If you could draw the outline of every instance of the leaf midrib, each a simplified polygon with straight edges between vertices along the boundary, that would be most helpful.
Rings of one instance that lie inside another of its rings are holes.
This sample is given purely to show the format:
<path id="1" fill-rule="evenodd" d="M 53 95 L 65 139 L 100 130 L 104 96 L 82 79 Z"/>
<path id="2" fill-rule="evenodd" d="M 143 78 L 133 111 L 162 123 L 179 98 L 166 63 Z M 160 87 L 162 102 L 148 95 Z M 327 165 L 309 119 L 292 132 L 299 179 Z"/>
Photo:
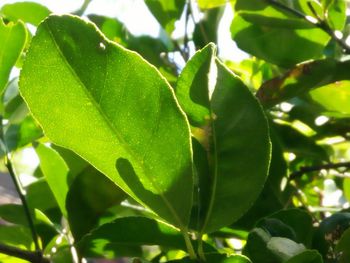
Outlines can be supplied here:
<path id="1" fill-rule="evenodd" d="M 45 23 L 46 27 L 49 33 L 50 37 L 54 44 L 63 62 L 72 73 L 72 74 L 82 88 L 83 91 L 101 115 L 103 119 L 112 132 L 114 134 L 115 134 L 118 140 L 122 145 L 126 152 L 130 154 L 138 163 L 142 169 L 145 176 L 150 182 L 153 187 L 159 192 L 159 196 L 161 197 L 166 206 L 174 217 L 178 224 L 179 228 L 186 231 L 186 227 L 165 195 L 160 191 L 158 187 L 153 180 L 152 177 L 149 177 L 146 172 L 146 168 L 143 164 L 139 159 L 138 155 L 133 151 L 129 147 L 121 135 L 114 127 L 110 122 L 110 121 L 100 106 L 86 87 L 71 65 L 68 62 L 58 44 L 49 26 L 48 22 Z M 116 45 L 111 42 L 100 34 L 101 37 L 105 40 L 107 44 L 112 45 Z M 97 28 L 93 28 L 98 32 L 99 33 Z M 106 61 L 106 68 L 108 63 Z"/>

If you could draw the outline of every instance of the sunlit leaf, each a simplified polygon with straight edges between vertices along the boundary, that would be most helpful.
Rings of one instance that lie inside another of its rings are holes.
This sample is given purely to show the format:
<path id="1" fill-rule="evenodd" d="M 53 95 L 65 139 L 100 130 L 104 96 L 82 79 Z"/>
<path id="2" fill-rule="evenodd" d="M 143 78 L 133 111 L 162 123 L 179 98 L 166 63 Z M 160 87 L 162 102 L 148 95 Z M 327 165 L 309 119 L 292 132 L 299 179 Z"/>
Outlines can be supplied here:
<path id="1" fill-rule="evenodd" d="M 39 28 L 33 40 L 20 76 L 20 90 L 34 116 L 42 126 L 45 133 L 52 141 L 76 152 L 116 183 L 133 198 L 150 208 L 163 218 L 184 230 L 188 222 L 192 199 L 192 162 L 189 129 L 185 116 L 179 107 L 170 86 L 157 70 L 139 56 L 106 39 L 92 24 L 72 16 L 50 16 Z"/>
<path id="2" fill-rule="evenodd" d="M 14 65 L 19 57 L 24 47 L 26 41 L 27 33 L 24 24 L 20 21 L 16 23 L 10 22 L 6 25 L 1 17 L 0 18 L 0 78 L 0 93 L 2 93 L 10 75 L 11 70 Z"/>
<path id="3" fill-rule="evenodd" d="M 207 162 L 209 163 L 210 179 L 205 182 L 208 186 L 209 192 L 199 194 L 205 198 L 199 201 L 199 211 L 193 227 L 203 232 L 211 232 L 232 223 L 244 214 L 256 199 L 263 187 L 267 174 L 270 157 L 270 144 L 266 120 L 260 106 L 254 97 L 241 81 L 221 63 L 214 56 L 215 49 L 213 45 L 208 45 L 197 53 L 187 64 L 179 78 L 176 89 L 176 93 L 180 104 L 187 114 L 191 124 L 193 136 L 200 142 L 207 155 Z M 199 183 L 207 178 L 197 172 Z"/>

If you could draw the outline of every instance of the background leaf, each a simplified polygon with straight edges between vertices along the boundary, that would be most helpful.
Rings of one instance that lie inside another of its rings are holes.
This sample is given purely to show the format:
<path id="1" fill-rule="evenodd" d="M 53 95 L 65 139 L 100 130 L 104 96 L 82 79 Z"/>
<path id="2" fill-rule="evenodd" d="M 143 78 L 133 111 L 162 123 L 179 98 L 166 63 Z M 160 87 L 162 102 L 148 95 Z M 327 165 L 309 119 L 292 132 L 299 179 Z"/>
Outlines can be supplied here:
<path id="1" fill-rule="evenodd" d="M 0 69 L 1 67 L 0 74 L 0 93 L 2 93 L 10 75 L 11 70 L 14 65 L 19 57 L 24 47 L 26 42 L 27 34 L 24 24 L 20 21 L 16 23 L 10 22 L 6 25 L 0 16 Z"/>

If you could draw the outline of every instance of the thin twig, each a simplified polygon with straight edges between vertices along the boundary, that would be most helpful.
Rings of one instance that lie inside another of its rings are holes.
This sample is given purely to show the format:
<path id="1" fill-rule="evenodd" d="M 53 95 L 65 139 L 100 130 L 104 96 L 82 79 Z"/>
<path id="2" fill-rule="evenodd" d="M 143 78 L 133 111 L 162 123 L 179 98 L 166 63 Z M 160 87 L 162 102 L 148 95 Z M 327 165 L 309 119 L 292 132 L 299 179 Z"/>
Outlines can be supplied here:
<path id="1" fill-rule="evenodd" d="M 74 12 L 75 15 L 82 16 L 85 12 L 89 5 L 92 1 L 93 0 L 84 0 L 83 4 L 82 5 L 79 9 Z"/>
<path id="2" fill-rule="evenodd" d="M 318 171 L 325 169 L 329 169 L 346 168 L 350 169 L 350 162 L 342 162 L 340 163 L 330 163 L 322 165 L 314 166 L 310 166 L 302 167 L 297 171 L 290 174 L 289 179 L 290 181 L 300 177 L 304 174 L 306 173 Z"/>
<path id="3" fill-rule="evenodd" d="M 44 258 L 41 252 L 42 251 L 29 251 L 17 248 L 17 247 L 5 245 L 0 243 L 0 253 L 4 254 L 18 258 L 26 260 L 32 263 L 47 263 L 50 261 L 46 258 Z"/>
<path id="4" fill-rule="evenodd" d="M 37 232 L 32 218 L 28 204 L 26 200 L 25 195 L 22 188 L 14 169 L 11 161 L 11 157 L 9 153 L 8 154 L 8 150 L 4 137 L 4 133 L 3 129 L 2 116 L 0 116 L 0 139 L 2 142 L 3 149 L 5 152 L 5 165 L 7 168 L 10 176 L 15 186 L 17 192 L 22 203 L 25 215 L 27 219 L 28 225 L 30 229 L 32 236 L 33 241 L 35 246 L 35 250 L 40 251 L 41 249 L 39 244 Z"/>
<path id="5" fill-rule="evenodd" d="M 199 26 L 200 31 L 205 42 L 205 43 L 209 43 L 209 38 L 206 33 L 206 31 L 203 25 L 202 21 L 200 21 L 196 22 L 194 15 L 193 10 L 191 3 L 191 1 L 189 1 L 189 5 L 190 13 L 192 20 L 195 25 Z"/>
<path id="6" fill-rule="evenodd" d="M 336 35 L 334 30 L 330 27 L 326 20 L 321 18 L 317 13 L 310 2 L 308 2 L 308 5 L 311 11 L 315 17 L 313 18 L 317 21 L 313 21 L 310 17 L 299 11 L 289 7 L 282 3 L 277 0 L 265 0 L 270 4 L 295 16 L 303 19 L 314 26 L 324 31 L 325 32 L 330 36 L 344 49 L 345 53 L 350 53 L 350 46 L 343 40 L 345 39 L 340 38 Z"/>

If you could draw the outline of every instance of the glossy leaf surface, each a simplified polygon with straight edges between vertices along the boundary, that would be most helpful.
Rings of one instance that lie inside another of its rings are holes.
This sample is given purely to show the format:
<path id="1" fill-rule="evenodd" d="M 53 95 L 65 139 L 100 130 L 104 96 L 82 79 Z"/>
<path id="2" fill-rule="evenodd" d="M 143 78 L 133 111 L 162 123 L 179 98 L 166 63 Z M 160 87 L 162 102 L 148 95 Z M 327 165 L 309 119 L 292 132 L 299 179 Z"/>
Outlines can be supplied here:
<path id="1" fill-rule="evenodd" d="M 7 82 L 12 68 L 16 62 L 20 55 L 25 44 L 27 35 L 25 27 L 23 23 L 21 22 L 14 23 L 12 22 L 5 24 L 2 18 L 0 18 L 0 79 L 0 92 L 1 94 Z"/>
<path id="2" fill-rule="evenodd" d="M 20 90 L 34 116 L 42 126 L 46 135 L 54 142 L 74 151 L 87 160 L 135 199 L 149 207 L 159 215 L 178 227 L 185 228 L 188 222 L 192 197 L 192 162 L 189 130 L 186 118 L 178 106 L 170 87 L 158 71 L 139 56 L 107 40 L 93 25 L 73 16 L 50 16 L 39 28 L 33 40 L 21 74 L 20 83 Z"/>
<path id="3" fill-rule="evenodd" d="M 239 79 L 214 57 L 214 46 L 208 45 L 194 56 L 187 64 L 180 76 L 177 84 L 176 93 L 180 104 L 187 114 L 191 124 L 193 136 L 201 143 L 207 159 L 210 174 L 209 179 L 197 170 L 200 184 L 208 185 L 209 193 L 204 192 L 204 197 L 199 202 L 198 224 L 194 227 L 203 232 L 212 232 L 235 221 L 245 213 L 258 196 L 263 187 L 267 174 L 270 157 L 270 146 L 267 123 L 259 103 Z"/>

